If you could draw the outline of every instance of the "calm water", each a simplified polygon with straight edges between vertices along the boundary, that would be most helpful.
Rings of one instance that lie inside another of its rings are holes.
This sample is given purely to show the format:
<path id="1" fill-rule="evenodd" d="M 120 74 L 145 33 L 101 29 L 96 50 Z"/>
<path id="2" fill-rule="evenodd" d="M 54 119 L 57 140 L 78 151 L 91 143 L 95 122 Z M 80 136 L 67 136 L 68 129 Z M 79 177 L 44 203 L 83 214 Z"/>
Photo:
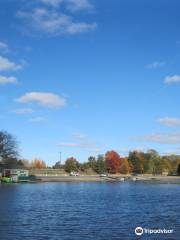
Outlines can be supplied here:
<path id="1" fill-rule="evenodd" d="M 131 240 L 136 239 L 167 239 L 180 240 L 180 185 L 166 184 L 127 183 L 54 183 L 14 185 L 0 185 L 0 239 L 5 240 L 42 240 L 46 239 L 51 240 L 109 240 L 118 239 L 123 240 L 127 239 Z M 153 235 L 153 237 L 147 234 L 138 238 L 134 235 L 134 228 L 140 226 L 147 228 L 161 228 L 174 229 L 174 233 L 167 235 Z"/>

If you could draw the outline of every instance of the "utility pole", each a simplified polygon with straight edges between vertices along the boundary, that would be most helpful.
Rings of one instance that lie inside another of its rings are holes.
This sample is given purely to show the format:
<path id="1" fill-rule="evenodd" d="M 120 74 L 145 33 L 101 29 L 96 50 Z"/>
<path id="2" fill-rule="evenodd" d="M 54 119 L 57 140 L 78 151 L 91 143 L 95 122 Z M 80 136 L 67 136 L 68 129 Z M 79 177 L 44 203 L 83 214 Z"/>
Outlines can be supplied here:
<path id="1" fill-rule="evenodd" d="M 60 156 L 60 166 L 61 164 L 61 152 L 59 152 Z"/>

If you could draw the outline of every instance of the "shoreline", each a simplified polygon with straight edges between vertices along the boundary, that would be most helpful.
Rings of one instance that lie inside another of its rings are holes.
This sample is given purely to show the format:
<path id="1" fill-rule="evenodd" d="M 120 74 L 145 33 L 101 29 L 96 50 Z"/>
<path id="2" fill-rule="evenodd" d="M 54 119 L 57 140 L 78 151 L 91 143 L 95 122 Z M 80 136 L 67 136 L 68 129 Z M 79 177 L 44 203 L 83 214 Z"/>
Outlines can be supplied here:
<path id="1" fill-rule="evenodd" d="M 36 179 L 32 180 L 22 181 L 15 182 L 18 183 L 49 183 L 47 182 L 56 183 L 99 183 L 117 183 L 122 182 L 147 183 L 152 183 L 157 184 L 155 183 L 166 184 L 180 184 L 180 176 L 172 176 L 152 175 L 139 175 L 135 176 L 131 175 L 112 175 L 112 174 L 105 177 L 102 177 L 98 175 L 82 175 L 78 176 L 58 175 L 36 175 Z M 0 181 L 1 184 L 10 184 L 7 182 L 8 183 L 2 182 Z"/>
<path id="2" fill-rule="evenodd" d="M 114 176 L 112 175 L 107 177 L 93 176 L 37 176 L 37 177 L 42 180 L 39 182 L 122 182 L 127 181 L 138 182 L 142 182 L 165 183 L 180 183 L 180 176 L 137 176 Z"/>

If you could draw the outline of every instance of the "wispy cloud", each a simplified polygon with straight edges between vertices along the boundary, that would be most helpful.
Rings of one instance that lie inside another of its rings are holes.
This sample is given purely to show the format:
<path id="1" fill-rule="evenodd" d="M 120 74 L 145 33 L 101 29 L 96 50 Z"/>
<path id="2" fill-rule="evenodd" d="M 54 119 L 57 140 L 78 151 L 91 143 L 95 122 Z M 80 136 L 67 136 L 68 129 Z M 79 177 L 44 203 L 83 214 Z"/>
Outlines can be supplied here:
<path id="1" fill-rule="evenodd" d="M 176 118 L 164 117 L 166 118 L 162 118 L 158 119 L 158 122 L 162 125 L 170 127 L 180 126 L 180 118 Z"/>
<path id="2" fill-rule="evenodd" d="M 93 9 L 94 7 L 90 2 L 89 0 L 39 0 L 39 2 L 53 7 L 57 8 L 61 6 L 61 7 L 65 7 L 68 10 L 73 12 L 76 11 L 82 11 L 82 10 L 84 11 Z"/>
<path id="3" fill-rule="evenodd" d="M 165 62 L 155 61 L 151 63 L 146 65 L 146 68 L 151 69 L 157 69 L 163 67 L 165 64 Z"/>
<path id="4" fill-rule="evenodd" d="M 151 142 L 153 142 L 163 144 L 179 144 L 180 142 L 180 133 L 153 133 L 155 134 L 148 135 L 141 137 L 137 138 L 136 140 Z"/>
<path id="5" fill-rule="evenodd" d="M 51 9 L 51 10 L 44 8 L 37 8 L 29 12 L 24 12 L 20 11 L 18 14 L 19 17 L 26 20 L 29 20 L 30 25 L 28 26 L 32 26 L 34 30 L 38 32 L 40 31 L 46 33 L 55 35 L 64 34 L 73 34 L 90 31 L 96 28 L 96 23 L 91 23 L 74 21 L 72 17 L 72 16 L 67 15 Z"/>
<path id="6" fill-rule="evenodd" d="M 17 81 L 16 77 L 10 76 L 11 77 L 1 76 L 0 74 L 0 85 L 13 84 L 18 84 L 18 79 Z"/>
<path id="7" fill-rule="evenodd" d="M 91 1 L 85 0 L 66 0 L 67 4 L 67 9 L 73 12 L 78 11 L 87 10 L 91 10 L 95 7 L 89 2 Z"/>
<path id="8" fill-rule="evenodd" d="M 70 148 L 78 148 L 87 150 L 92 152 L 96 152 L 97 153 L 101 151 L 101 149 L 97 147 L 94 147 L 93 145 L 93 147 L 86 144 L 71 142 L 63 142 L 58 144 L 59 147 Z"/>
<path id="9" fill-rule="evenodd" d="M 169 149 L 163 152 L 162 155 L 180 155 L 180 147 L 173 149 Z"/>
<path id="10" fill-rule="evenodd" d="M 17 64 L 11 61 L 7 58 L 0 56 L 0 71 L 6 71 L 15 70 L 19 70 L 23 68 L 23 64 Z"/>
<path id="11" fill-rule="evenodd" d="M 172 83 L 176 83 L 180 82 L 180 75 L 173 75 L 171 76 L 167 76 L 164 80 L 164 82 L 168 84 Z"/>
<path id="12" fill-rule="evenodd" d="M 46 120 L 46 118 L 42 117 L 35 117 L 33 118 L 32 118 L 28 121 L 31 122 L 36 123 L 45 122 Z"/>
<path id="13" fill-rule="evenodd" d="M 3 42 L 0 41 L 0 51 L 7 52 L 9 51 L 9 48 L 7 44 Z"/>
<path id="14" fill-rule="evenodd" d="M 87 137 L 85 134 L 84 134 L 80 132 L 76 132 L 72 134 L 73 138 L 74 138 L 81 141 L 88 138 Z"/>
<path id="15" fill-rule="evenodd" d="M 17 17 L 25 21 L 23 22 L 27 25 L 26 28 L 28 27 L 28 31 L 30 28 L 37 33 L 44 33 L 53 35 L 70 34 L 75 34 L 89 31 L 94 30 L 98 25 L 94 22 L 80 21 L 75 19 L 77 16 L 77 14 L 73 14 L 73 12 L 78 11 L 87 11 L 93 9 L 93 5 L 87 0 L 38 0 L 42 5 L 35 5 L 33 8 L 21 11 L 21 10 L 17 12 Z"/>
<path id="16" fill-rule="evenodd" d="M 82 145 L 79 143 L 67 142 L 63 142 L 57 145 L 61 147 L 74 148 L 82 148 Z"/>
<path id="17" fill-rule="evenodd" d="M 13 112 L 17 114 L 21 114 L 19 115 L 24 114 L 30 114 L 34 112 L 34 110 L 30 108 L 21 108 L 19 109 L 15 109 Z"/>
<path id="18" fill-rule="evenodd" d="M 58 144 L 59 147 L 72 148 L 78 148 L 87 150 L 92 152 L 96 152 L 96 153 L 101 151 L 101 150 L 97 145 L 97 144 L 90 140 L 85 134 L 78 132 L 77 133 L 73 133 L 72 136 L 74 140 L 75 141 L 66 142 L 62 142 Z"/>
<path id="19" fill-rule="evenodd" d="M 60 4 L 61 3 L 65 0 L 39 0 L 39 2 L 49 5 L 53 6 L 54 7 L 58 7 Z"/>
<path id="20" fill-rule="evenodd" d="M 16 100 L 17 102 L 22 103 L 35 103 L 39 105 L 51 108 L 60 108 L 65 106 L 66 104 L 66 99 L 64 97 L 57 95 L 53 93 L 43 92 L 29 92 L 17 99 Z"/>

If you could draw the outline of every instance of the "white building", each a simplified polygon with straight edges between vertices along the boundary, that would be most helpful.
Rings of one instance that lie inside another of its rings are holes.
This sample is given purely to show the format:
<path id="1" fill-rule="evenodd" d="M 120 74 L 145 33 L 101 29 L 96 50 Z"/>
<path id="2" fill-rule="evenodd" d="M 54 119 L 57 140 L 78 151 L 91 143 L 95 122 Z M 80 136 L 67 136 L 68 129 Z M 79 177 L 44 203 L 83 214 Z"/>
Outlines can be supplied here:
<path id="1" fill-rule="evenodd" d="M 3 176 L 6 177 L 11 177 L 13 181 L 14 182 L 18 182 L 18 178 L 21 177 L 28 177 L 29 175 L 29 171 L 24 169 L 4 169 L 3 172 Z"/>

